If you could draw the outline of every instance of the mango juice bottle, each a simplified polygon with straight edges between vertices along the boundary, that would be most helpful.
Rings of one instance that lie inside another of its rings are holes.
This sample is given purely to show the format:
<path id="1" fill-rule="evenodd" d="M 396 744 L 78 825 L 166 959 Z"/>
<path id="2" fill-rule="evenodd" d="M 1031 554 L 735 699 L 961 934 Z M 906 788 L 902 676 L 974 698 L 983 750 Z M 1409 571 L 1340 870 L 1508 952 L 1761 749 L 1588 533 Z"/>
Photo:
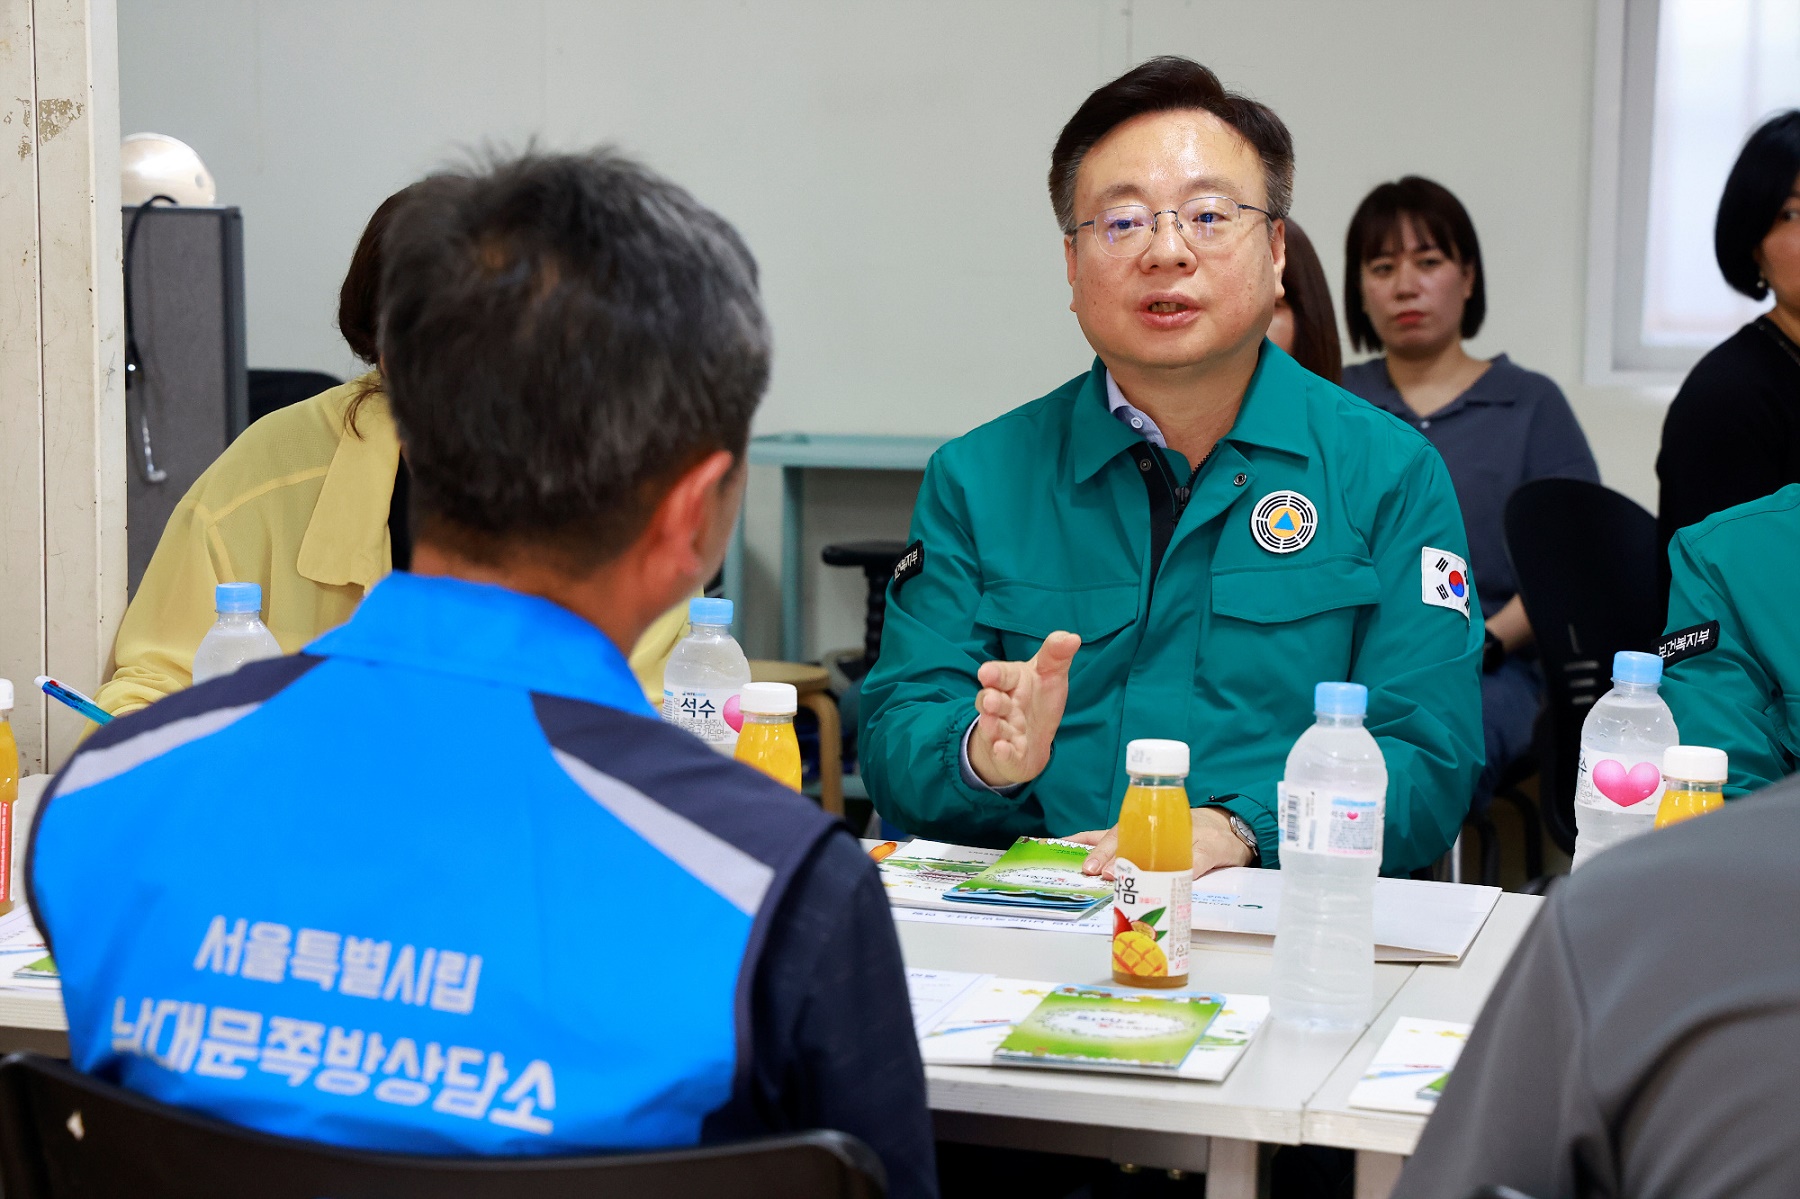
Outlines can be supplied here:
<path id="1" fill-rule="evenodd" d="M 1142 987 L 1177 988 L 1187 984 L 1193 872 L 1192 819 L 1184 781 L 1189 769 L 1189 747 L 1183 742 L 1144 739 L 1127 744 L 1128 788 L 1123 800 L 1118 825 L 1112 953 L 1114 982 Z"/>
<path id="2" fill-rule="evenodd" d="M 1659 829 L 1717 809 L 1724 805 L 1722 787 L 1728 776 L 1728 754 L 1716 748 L 1678 745 L 1665 749 L 1662 768 L 1665 789 L 1656 813 L 1654 827 Z"/>
<path id="3" fill-rule="evenodd" d="M 12 911 L 14 905 L 12 872 L 15 807 L 18 793 L 19 761 L 16 740 L 10 721 L 14 700 L 13 684 L 8 680 L 0 679 L 0 914 Z"/>
<path id="4" fill-rule="evenodd" d="M 743 722 L 734 753 L 735 760 L 750 766 L 798 792 L 802 783 L 802 769 L 798 741 L 792 724 L 797 706 L 797 690 L 792 684 L 751 682 L 743 686 L 739 701 Z"/>

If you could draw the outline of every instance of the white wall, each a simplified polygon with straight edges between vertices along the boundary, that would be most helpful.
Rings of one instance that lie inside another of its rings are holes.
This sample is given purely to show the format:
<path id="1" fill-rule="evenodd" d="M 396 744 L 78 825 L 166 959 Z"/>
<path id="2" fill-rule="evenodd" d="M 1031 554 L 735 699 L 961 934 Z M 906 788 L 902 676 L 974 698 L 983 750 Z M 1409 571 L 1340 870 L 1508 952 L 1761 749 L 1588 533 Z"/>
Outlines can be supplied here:
<path id="1" fill-rule="evenodd" d="M 1553 375 L 1571 395 L 1610 483 L 1652 507 L 1660 403 L 1580 384 L 1593 0 L 917 0 L 847 4 L 824 0 L 669 0 L 654 6 L 575 0 L 119 0 L 123 126 L 182 136 L 202 151 L 226 201 L 245 209 L 252 365 L 351 368 L 332 327 L 337 283 L 366 215 L 388 192 L 473 145 L 538 137 L 552 148 L 618 142 L 737 222 L 758 256 L 777 340 L 776 375 L 757 430 L 959 433 L 1055 386 L 1090 360 L 1067 306 L 1057 234 L 1043 189 L 1049 146 L 1085 93 L 1150 53 L 1185 52 L 1274 106 L 1295 130 L 1299 161 L 1295 213 L 1319 244 L 1334 284 L 1341 276 L 1341 231 L 1371 184 L 1411 171 L 1439 178 L 1469 204 L 1488 256 L 1490 321 L 1475 346 Z M 809 490 L 809 561 L 828 537 L 901 535 L 915 476 L 869 482 L 826 476 Z M 774 653 L 779 480 L 758 470 L 750 495 L 750 650 Z M 816 566 L 810 581 L 809 650 L 860 641 L 861 577 Z"/>

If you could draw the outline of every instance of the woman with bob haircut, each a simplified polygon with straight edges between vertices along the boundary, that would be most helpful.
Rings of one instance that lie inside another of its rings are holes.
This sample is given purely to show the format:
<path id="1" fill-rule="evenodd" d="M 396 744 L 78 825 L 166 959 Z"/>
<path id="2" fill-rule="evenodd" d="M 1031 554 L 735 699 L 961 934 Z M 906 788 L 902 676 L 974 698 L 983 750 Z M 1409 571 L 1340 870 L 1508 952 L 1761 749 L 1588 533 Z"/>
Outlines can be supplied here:
<path id="1" fill-rule="evenodd" d="M 1715 256 L 1726 283 L 1755 301 L 1774 295 L 1774 306 L 1713 349 L 1692 368 L 1666 414 L 1657 466 L 1660 485 L 1659 524 L 1665 545 L 1677 531 L 1721 510 L 1765 496 L 1800 479 L 1800 110 L 1789 110 L 1767 121 L 1750 135 L 1729 175 L 1721 197 L 1714 232 Z"/>
<path id="2" fill-rule="evenodd" d="M 1342 384 L 1342 356 L 1334 308 L 1325 272 L 1312 242 L 1291 216 L 1286 221 L 1286 262 L 1281 279 L 1283 294 L 1278 300 L 1267 336 L 1306 369 L 1335 384 Z"/>
<path id="3" fill-rule="evenodd" d="M 1438 449 L 1452 477 L 1468 535 L 1472 582 L 1488 627 L 1483 662 L 1483 718 L 1487 761 L 1472 798 L 1476 811 L 1484 810 L 1502 773 L 1530 749 L 1543 681 L 1531 650 L 1532 634 L 1504 542 L 1503 515 L 1506 501 L 1521 483 L 1548 476 L 1599 481 L 1597 467 L 1575 416 L 1556 382 L 1513 363 L 1504 353 L 1486 360 L 1469 355 L 1463 343 L 1479 331 L 1487 309 L 1480 246 L 1468 211 L 1450 191 L 1429 179 L 1411 176 L 1377 186 L 1362 202 L 1351 221 L 1346 242 L 1345 307 L 1352 346 L 1386 354 L 1345 368 L 1343 386 L 1415 427 Z"/>
<path id="4" fill-rule="evenodd" d="M 285 653 L 293 653 L 350 618 L 368 590 L 391 570 L 410 566 L 409 477 L 377 363 L 382 235 L 407 192 L 404 188 L 377 207 L 359 240 L 340 291 L 338 325 L 347 345 L 371 370 L 354 380 L 272 413 L 254 423 L 202 474 L 173 512 L 119 629 L 110 679 L 95 696 L 99 706 L 118 717 L 191 685 L 193 653 L 215 620 L 214 586 L 223 582 L 256 582 L 262 587 L 263 619 Z M 630 651 L 630 665 L 654 705 L 661 707 L 663 666 L 685 627 L 685 605 L 660 617 Z"/>

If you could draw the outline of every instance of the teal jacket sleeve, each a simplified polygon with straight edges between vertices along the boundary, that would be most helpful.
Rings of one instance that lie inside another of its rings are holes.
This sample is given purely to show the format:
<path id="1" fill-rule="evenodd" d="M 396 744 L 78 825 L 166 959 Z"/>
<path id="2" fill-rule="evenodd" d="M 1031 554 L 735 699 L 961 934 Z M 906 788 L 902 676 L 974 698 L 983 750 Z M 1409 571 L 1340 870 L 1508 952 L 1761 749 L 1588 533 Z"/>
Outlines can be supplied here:
<path id="1" fill-rule="evenodd" d="M 1741 797 L 1789 775 L 1796 765 L 1786 749 L 1779 687 L 1758 656 L 1724 578 L 1695 543 L 1691 527 L 1678 533 L 1670 543 L 1669 556 L 1672 576 L 1667 631 L 1673 631 L 1718 621 L 1719 630 L 1716 648 L 1675 662 L 1666 669 L 1661 692 L 1673 715 L 1682 743 L 1723 749 L 1729 757 L 1729 776 L 1724 792 L 1728 799 Z"/>
<path id="2" fill-rule="evenodd" d="M 857 744 L 862 774 L 877 812 L 909 833 L 966 844 L 1006 846 L 1021 835 L 1043 835 L 1043 819 L 1029 784 L 1009 797 L 965 784 L 960 771 L 961 740 L 975 717 L 979 665 L 1002 656 L 1002 647 L 992 631 L 977 625 L 975 615 L 983 591 L 965 490 L 941 452 L 929 463 L 915 509 L 911 534 L 923 553 L 918 571 L 890 586 L 880 656 L 862 687 Z"/>
<path id="3" fill-rule="evenodd" d="M 1381 600 L 1366 612 L 1358 627 L 1350 681 L 1363 683 L 1369 690 L 1367 725 L 1382 750 L 1389 778 L 1382 871 L 1393 876 L 1428 866 L 1450 848 L 1461 828 L 1485 754 L 1481 706 L 1480 664 L 1485 635 L 1483 617 L 1471 586 L 1467 619 L 1458 611 L 1423 602 L 1423 549 L 1446 550 L 1466 560 L 1468 552 L 1462 516 L 1447 469 L 1435 449 L 1422 444 L 1393 489 L 1383 498 L 1370 534 L 1370 554 L 1380 582 Z"/>

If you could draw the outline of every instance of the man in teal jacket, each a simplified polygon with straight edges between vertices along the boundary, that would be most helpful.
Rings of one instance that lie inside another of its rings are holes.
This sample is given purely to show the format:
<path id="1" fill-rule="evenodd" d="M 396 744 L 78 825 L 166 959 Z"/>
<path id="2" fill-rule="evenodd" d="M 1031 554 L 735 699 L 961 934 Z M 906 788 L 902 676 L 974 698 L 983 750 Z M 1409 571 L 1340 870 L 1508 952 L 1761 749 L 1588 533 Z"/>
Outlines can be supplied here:
<path id="1" fill-rule="evenodd" d="M 1225 91 L 1210 71 L 1185 59 L 1154 59 L 1092 94 L 1065 128 L 1052 156 L 1051 195 L 1062 230 L 1074 311 L 1098 359 L 1087 374 L 943 447 L 929 465 L 913 520 L 914 542 L 891 583 L 882 655 L 864 687 L 860 746 L 865 780 L 881 813 L 916 834 L 998 845 L 1022 834 L 1076 835 L 1098 846 L 1089 869 L 1109 864 L 1130 739 L 1171 737 L 1191 745 L 1195 868 L 1279 862 L 1275 791 L 1289 748 L 1311 722 L 1314 684 L 1343 679 L 1368 685 L 1368 720 L 1390 772 L 1382 866 L 1392 874 L 1428 865 L 1455 840 L 1482 757 L 1479 675 L 1483 625 L 1466 570 L 1466 537 L 1451 482 L 1438 454 L 1414 429 L 1302 368 L 1264 338 L 1280 289 L 1293 162 L 1289 133 L 1268 108 Z"/>
<path id="2" fill-rule="evenodd" d="M 1794 619 L 1794 547 L 1800 546 L 1800 483 L 1763 498 L 1722 511 L 1677 533 L 1670 543 L 1671 585 L 1667 631 L 1660 646 L 1665 669 L 1662 691 L 1684 743 L 1722 748 L 1729 756 L 1729 777 L 1723 792 L 1728 800 L 1744 796 L 1792 774 L 1800 765 L 1800 623 Z"/>

